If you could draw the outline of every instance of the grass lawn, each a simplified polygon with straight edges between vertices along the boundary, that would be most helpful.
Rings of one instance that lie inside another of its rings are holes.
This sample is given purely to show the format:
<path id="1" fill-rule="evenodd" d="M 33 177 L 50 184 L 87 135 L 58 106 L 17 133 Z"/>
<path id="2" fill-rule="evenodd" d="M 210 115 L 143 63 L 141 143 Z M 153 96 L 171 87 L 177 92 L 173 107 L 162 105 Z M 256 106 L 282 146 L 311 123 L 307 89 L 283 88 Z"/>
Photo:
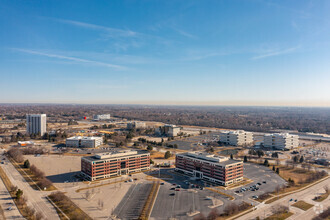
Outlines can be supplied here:
<path id="1" fill-rule="evenodd" d="M 275 214 L 270 216 L 265 219 L 266 220 L 283 220 L 291 216 L 292 215 L 294 214 L 290 212 L 285 212 L 287 213 Z"/>
<path id="2" fill-rule="evenodd" d="M 314 201 L 319 202 L 321 202 L 327 198 L 328 198 L 329 194 L 330 193 L 325 193 L 321 195 L 316 197 L 316 199 L 314 199 Z"/>
<path id="3" fill-rule="evenodd" d="M 313 208 L 313 205 L 305 202 L 303 201 L 299 201 L 295 203 L 291 206 L 293 206 L 299 208 L 305 211 L 311 208 L 312 206 Z"/>
<path id="4" fill-rule="evenodd" d="M 300 185 L 299 182 L 304 182 L 313 172 L 314 171 L 310 171 L 303 169 L 299 168 L 295 168 L 283 166 L 279 166 L 280 173 L 279 174 L 283 179 L 288 180 L 289 178 L 293 179 L 296 184 L 299 185 Z M 274 167 L 277 168 L 277 166 Z"/>
<path id="5" fill-rule="evenodd" d="M 206 189 L 207 189 L 216 193 L 223 195 L 227 197 L 231 200 L 232 200 L 236 199 L 234 197 L 219 190 L 215 188 L 206 187 Z"/>

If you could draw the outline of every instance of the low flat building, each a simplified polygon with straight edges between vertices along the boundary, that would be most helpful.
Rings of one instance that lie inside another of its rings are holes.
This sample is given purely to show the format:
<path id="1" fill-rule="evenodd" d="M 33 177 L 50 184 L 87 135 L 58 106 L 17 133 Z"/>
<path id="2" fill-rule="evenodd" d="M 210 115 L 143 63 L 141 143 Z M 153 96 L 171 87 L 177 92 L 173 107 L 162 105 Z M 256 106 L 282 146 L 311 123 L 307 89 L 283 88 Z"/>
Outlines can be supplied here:
<path id="1" fill-rule="evenodd" d="M 264 144 L 263 142 L 264 147 L 267 147 L 279 150 L 290 150 L 298 147 L 299 143 L 299 136 L 297 135 L 292 135 L 288 133 L 276 133 L 274 134 L 265 134 L 264 137 Z"/>
<path id="2" fill-rule="evenodd" d="M 33 146 L 34 144 L 34 142 L 30 141 L 18 141 L 18 146 L 24 147 L 25 146 Z"/>
<path id="3" fill-rule="evenodd" d="M 133 121 L 135 122 L 131 122 L 127 123 L 127 129 L 130 129 L 128 130 L 132 129 L 145 128 L 146 126 L 145 122 L 141 122 Z"/>
<path id="4" fill-rule="evenodd" d="M 170 137 L 174 137 L 178 136 L 179 132 L 180 134 L 181 128 L 175 125 L 163 125 L 165 126 L 161 126 L 156 129 L 155 132 L 158 135 L 162 135 Z"/>
<path id="5" fill-rule="evenodd" d="M 253 133 L 251 132 L 247 132 L 242 130 L 239 130 L 235 131 L 224 131 L 220 133 L 220 142 L 222 142 L 222 143 L 234 146 L 240 146 L 249 145 L 253 143 Z"/>
<path id="6" fill-rule="evenodd" d="M 150 169 L 150 154 L 146 151 L 126 150 L 121 151 L 114 151 L 105 153 L 97 154 L 93 156 L 83 157 L 81 159 L 81 171 L 84 176 L 91 181 L 101 179 L 117 176 L 125 175 L 137 172 L 145 171 Z"/>
<path id="7" fill-rule="evenodd" d="M 175 164 L 176 166 L 175 171 L 181 172 L 190 176 L 202 179 L 220 185 L 226 186 L 243 180 L 243 162 L 238 160 L 228 159 L 230 158 L 215 155 L 198 152 L 186 152 L 188 153 L 177 154 Z"/>
<path id="8" fill-rule="evenodd" d="M 110 114 L 101 114 L 99 115 L 95 115 L 93 116 L 93 120 L 109 120 L 110 118 Z"/>
<path id="9" fill-rule="evenodd" d="M 101 137 L 87 137 L 79 136 L 75 136 L 66 139 L 66 146 L 69 147 L 77 147 L 90 148 L 94 148 L 99 146 L 102 145 L 103 141 L 103 138 Z"/>

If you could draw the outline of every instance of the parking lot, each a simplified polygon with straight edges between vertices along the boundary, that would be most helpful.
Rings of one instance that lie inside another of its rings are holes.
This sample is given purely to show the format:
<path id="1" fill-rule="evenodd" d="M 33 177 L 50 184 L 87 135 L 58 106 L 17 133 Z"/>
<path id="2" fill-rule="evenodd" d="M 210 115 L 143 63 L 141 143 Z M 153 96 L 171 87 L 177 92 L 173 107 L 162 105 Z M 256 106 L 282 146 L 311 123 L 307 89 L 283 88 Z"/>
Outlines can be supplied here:
<path id="1" fill-rule="evenodd" d="M 253 197 L 251 196 L 258 196 L 267 192 L 273 192 L 276 188 L 277 186 L 281 186 L 286 184 L 285 180 L 280 177 L 270 169 L 267 167 L 260 165 L 249 163 L 244 163 L 244 176 L 252 180 L 253 180 L 253 182 L 244 186 L 245 187 L 240 187 L 232 190 L 228 190 L 228 194 L 235 195 L 240 197 L 244 197 L 244 199 L 251 198 Z M 250 187 L 256 185 L 256 184 L 259 186 L 257 186 L 258 190 L 251 190 Z M 244 188 L 248 189 L 242 192 L 236 192 L 242 190 L 240 189 Z M 258 185 L 257 183 L 259 183 L 262 185 Z M 265 181 L 266 183 L 263 182 Z"/>
<path id="2" fill-rule="evenodd" d="M 204 148 L 203 143 L 206 143 L 214 141 L 218 141 L 219 132 L 213 132 L 205 134 L 191 137 L 187 137 L 187 138 L 170 141 L 167 143 L 172 145 L 176 144 L 178 145 L 178 149 L 185 150 L 200 150 Z"/>
<path id="3" fill-rule="evenodd" d="M 192 180 L 190 177 L 179 174 L 169 169 L 161 171 L 173 176 L 173 179 L 165 182 L 160 188 L 153 210 L 151 214 L 151 218 L 156 219 L 167 219 L 171 218 L 186 219 L 192 219 L 194 216 L 188 216 L 188 213 L 196 211 L 200 212 L 206 217 L 216 203 L 221 203 L 223 204 L 216 207 L 221 213 L 226 205 L 232 202 L 239 203 L 243 201 L 255 205 L 258 203 L 250 198 L 254 196 L 258 196 L 267 192 L 273 192 L 277 186 L 286 184 L 286 182 L 270 169 L 261 165 L 246 163 L 244 165 L 244 177 L 253 180 L 253 182 L 243 186 L 228 190 L 217 188 L 219 190 L 234 197 L 236 199 L 231 202 L 227 196 L 219 194 L 207 189 L 210 185 L 201 181 Z M 191 183 L 205 186 L 203 188 L 199 187 L 191 186 Z M 258 190 L 251 188 L 249 188 L 255 185 L 257 185 Z M 236 192 L 241 190 L 242 187 L 247 189 L 243 192 Z M 178 185 L 180 185 L 180 191 L 176 191 Z"/>

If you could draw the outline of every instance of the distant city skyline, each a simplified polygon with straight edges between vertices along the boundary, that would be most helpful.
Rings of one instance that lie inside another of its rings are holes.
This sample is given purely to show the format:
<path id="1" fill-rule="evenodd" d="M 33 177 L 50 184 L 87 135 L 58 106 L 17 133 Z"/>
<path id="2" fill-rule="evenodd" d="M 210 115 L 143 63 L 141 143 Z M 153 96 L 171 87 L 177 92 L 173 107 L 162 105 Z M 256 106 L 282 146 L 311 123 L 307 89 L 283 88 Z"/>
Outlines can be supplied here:
<path id="1" fill-rule="evenodd" d="M 187 105 L 290 106 L 315 106 L 330 107 L 330 5 L 329 1 L 275 1 L 257 0 L 235 1 L 80 1 L 75 3 L 68 1 L 49 1 L 41 2 L 12 0 L 3 2 L 0 6 L 0 52 L 0 103 L 53 103 Z"/>

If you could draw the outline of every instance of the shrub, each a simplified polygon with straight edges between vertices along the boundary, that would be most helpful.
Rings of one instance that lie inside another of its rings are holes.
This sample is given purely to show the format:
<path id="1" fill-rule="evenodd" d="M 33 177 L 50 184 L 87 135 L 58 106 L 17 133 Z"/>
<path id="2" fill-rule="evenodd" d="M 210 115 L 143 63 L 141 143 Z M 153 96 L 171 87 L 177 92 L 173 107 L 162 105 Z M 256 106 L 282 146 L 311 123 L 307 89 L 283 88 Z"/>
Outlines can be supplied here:
<path id="1" fill-rule="evenodd" d="M 30 164 L 29 160 L 25 160 L 24 163 L 24 168 L 30 168 Z"/>

